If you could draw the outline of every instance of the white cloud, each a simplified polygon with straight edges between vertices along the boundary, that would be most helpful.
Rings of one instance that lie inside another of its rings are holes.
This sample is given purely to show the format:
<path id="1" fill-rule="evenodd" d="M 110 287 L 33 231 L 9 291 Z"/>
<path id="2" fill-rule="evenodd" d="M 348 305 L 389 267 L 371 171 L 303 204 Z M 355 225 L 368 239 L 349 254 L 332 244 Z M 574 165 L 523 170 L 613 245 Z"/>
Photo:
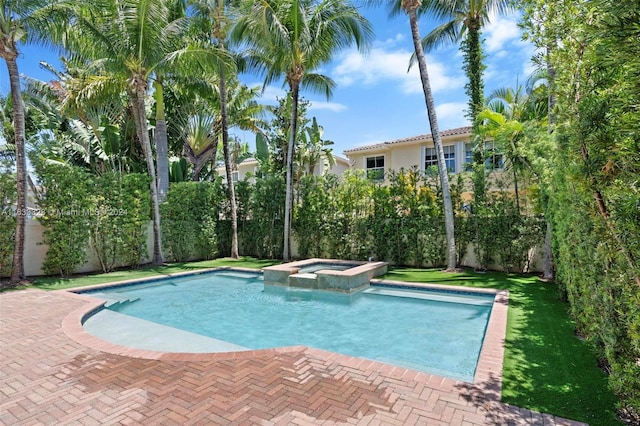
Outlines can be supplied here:
<path id="1" fill-rule="evenodd" d="M 285 98 L 287 95 L 287 91 L 280 87 L 269 85 L 265 89 L 262 95 L 262 100 L 268 103 L 276 103 L 278 98 Z"/>
<path id="2" fill-rule="evenodd" d="M 260 97 L 259 102 L 265 104 L 276 104 L 278 98 L 283 98 L 287 96 L 287 89 L 276 85 L 270 85 L 265 87 Z M 262 89 L 263 85 L 262 82 L 251 82 L 246 84 L 249 88 L 256 87 Z"/>
<path id="3" fill-rule="evenodd" d="M 399 43 L 403 42 L 406 38 L 404 34 L 402 33 L 397 33 L 394 37 L 388 38 L 385 40 L 381 41 L 377 43 L 379 46 L 384 46 L 391 47 L 395 46 Z"/>
<path id="4" fill-rule="evenodd" d="M 486 26 L 484 32 L 485 40 L 484 44 L 488 53 L 501 52 L 509 42 L 513 40 L 519 40 L 521 37 L 521 32 L 518 26 L 519 15 L 513 13 L 512 15 L 491 17 L 489 25 Z"/>
<path id="5" fill-rule="evenodd" d="M 308 109 L 310 110 L 326 110 L 334 112 L 338 112 L 346 110 L 347 106 L 343 104 L 331 102 L 323 101 L 317 101 L 313 100 L 310 105 Z"/>
<path id="6" fill-rule="evenodd" d="M 443 103 L 436 106 L 436 110 L 439 128 L 442 130 L 465 126 L 469 126 L 469 122 L 466 116 L 467 103 L 457 102 L 451 102 L 447 103 Z"/>
<path id="7" fill-rule="evenodd" d="M 373 85 L 385 83 L 397 84 L 401 92 L 406 94 L 421 93 L 422 89 L 417 64 L 407 73 L 411 52 L 404 49 L 387 50 L 381 47 L 375 47 L 365 57 L 354 50 L 350 50 L 339 58 L 332 72 L 333 77 L 339 85 L 349 86 L 354 84 Z M 464 77 L 460 76 L 457 62 L 450 67 L 439 61 L 429 54 L 427 60 L 428 71 L 433 92 L 453 90 L 464 86 Z"/>

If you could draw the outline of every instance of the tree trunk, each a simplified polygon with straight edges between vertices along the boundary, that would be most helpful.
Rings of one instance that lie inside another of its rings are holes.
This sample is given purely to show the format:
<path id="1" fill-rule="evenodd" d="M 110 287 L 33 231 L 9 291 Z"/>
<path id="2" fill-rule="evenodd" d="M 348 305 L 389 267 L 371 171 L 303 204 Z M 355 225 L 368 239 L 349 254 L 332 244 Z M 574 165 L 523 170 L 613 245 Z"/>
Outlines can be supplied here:
<path id="1" fill-rule="evenodd" d="M 556 100 L 554 86 L 556 71 L 550 59 L 553 51 L 553 44 L 547 43 L 546 61 L 548 88 L 548 134 L 552 134 L 554 130 L 555 118 L 554 111 Z M 551 223 L 546 213 L 545 215 L 546 227 L 545 242 L 543 256 L 543 279 L 549 281 L 553 281 L 555 277 L 552 247 L 552 230 Z M 548 201 L 545 201 L 546 212 L 549 212 Z"/>
<path id="2" fill-rule="evenodd" d="M 469 109 L 468 116 L 471 120 L 473 126 L 476 127 L 476 120 L 479 113 L 483 108 L 484 101 L 483 96 L 484 86 L 482 77 L 483 71 L 482 56 L 480 36 L 480 20 L 476 18 L 467 22 L 467 36 L 465 41 L 464 41 L 467 59 L 464 67 L 468 80 L 468 84 L 466 92 L 469 97 Z"/>
<path id="3" fill-rule="evenodd" d="M 27 208 L 26 199 L 26 178 L 27 174 L 25 150 L 25 124 L 24 109 L 21 97 L 19 75 L 17 63 L 17 55 L 12 54 L 8 59 L 5 55 L 5 59 L 7 66 L 11 90 L 15 139 L 16 172 L 17 176 L 16 182 L 17 187 L 16 223 L 12 269 L 9 281 L 13 284 L 18 284 L 24 277 L 24 246 Z"/>
<path id="4" fill-rule="evenodd" d="M 543 279 L 546 281 L 553 281 L 555 277 L 554 274 L 554 267 L 552 249 L 552 231 L 551 224 L 549 218 L 545 218 L 546 222 L 545 244 L 544 248 L 543 257 Z"/>
<path id="5" fill-rule="evenodd" d="M 445 228 L 447 247 L 447 270 L 453 270 L 456 268 L 456 254 L 454 220 L 452 202 L 450 188 L 442 144 L 439 131 L 435 106 L 430 84 L 425 56 L 422 47 L 416 12 L 416 8 L 412 7 L 407 10 L 409 17 L 413 41 L 420 72 L 421 79 L 432 136 L 437 156 L 439 175 L 442 189 L 445 220 Z"/>
<path id="6" fill-rule="evenodd" d="M 234 259 L 239 258 L 238 245 L 237 222 L 237 210 L 234 185 L 232 177 L 232 171 L 230 154 L 228 136 L 227 111 L 227 98 L 225 76 L 224 70 L 221 65 L 220 70 L 220 83 L 219 81 L 222 127 L 222 141 L 226 175 L 227 179 L 230 208 L 232 232 L 231 247 L 230 257 Z"/>
<path id="7" fill-rule="evenodd" d="M 154 95 L 156 102 L 156 121 L 155 132 L 156 154 L 157 181 L 159 202 L 163 202 L 166 197 L 169 187 L 168 145 L 167 138 L 167 130 L 164 106 L 162 78 L 158 76 L 154 83 Z"/>
<path id="8" fill-rule="evenodd" d="M 516 167 L 512 164 L 513 173 L 514 181 L 515 198 L 516 204 L 516 209 L 519 216 L 520 214 L 520 208 L 519 193 L 519 189 L 517 175 L 517 167 Z"/>
<path id="9" fill-rule="evenodd" d="M 292 99 L 292 112 L 290 126 L 289 142 L 287 147 L 286 170 L 286 186 L 284 224 L 284 236 L 283 261 L 287 263 L 290 259 L 290 243 L 293 201 L 293 163 L 297 126 L 298 104 L 299 98 L 299 81 L 290 82 Z"/>
<path id="10" fill-rule="evenodd" d="M 142 146 L 147 165 L 147 169 L 151 180 L 150 187 L 150 193 L 152 204 L 152 213 L 154 240 L 154 244 L 152 262 L 153 265 L 161 265 L 164 261 L 162 253 L 159 202 L 158 197 L 157 182 L 149 134 L 147 128 L 147 121 L 145 107 L 145 90 L 144 83 L 140 82 L 143 77 L 137 77 L 138 81 L 134 83 L 134 87 L 130 94 L 132 105 L 132 109 L 138 137 Z"/>

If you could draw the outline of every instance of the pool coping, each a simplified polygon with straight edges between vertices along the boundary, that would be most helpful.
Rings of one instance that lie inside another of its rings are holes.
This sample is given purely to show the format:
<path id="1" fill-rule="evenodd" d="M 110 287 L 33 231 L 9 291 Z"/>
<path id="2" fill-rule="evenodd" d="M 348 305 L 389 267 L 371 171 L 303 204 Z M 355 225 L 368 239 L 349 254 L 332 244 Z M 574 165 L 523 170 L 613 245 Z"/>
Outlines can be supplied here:
<path id="1" fill-rule="evenodd" d="M 229 267 L 218 267 L 149 277 L 60 290 L 54 292 L 73 298 L 84 300 L 86 304 L 68 314 L 63 320 L 61 326 L 65 335 L 76 342 L 98 351 L 135 358 L 174 361 L 210 361 L 240 358 L 247 359 L 254 357 L 266 357 L 288 352 L 308 352 L 329 359 L 337 359 L 357 367 L 383 372 L 393 371 L 404 376 L 408 374 L 414 377 L 425 376 L 425 380 L 430 381 L 434 376 L 443 382 L 460 383 L 469 383 L 463 381 L 371 360 L 300 345 L 247 351 L 206 353 L 187 353 L 155 351 L 132 348 L 105 341 L 87 332 L 83 326 L 85 320 L 103 307 L 106 302 L 74 291 L 84 292 L 103 288 L 141 283 L 172 277 L 180 277 L 224 270 L 259 273 L 256 269 Z M 481 387 L 487 399 L 499 401 L 502 387 L 502 375 L 506 333 L 509 292 L 505 290 L 491 289 L 478 289 L 466 287 L 372 279 L 372 283 L 382 283 L 415 288 L 460 291 L 471 293 L 495 294 L 494 301 L 486 329 L 472 385 Z"/>

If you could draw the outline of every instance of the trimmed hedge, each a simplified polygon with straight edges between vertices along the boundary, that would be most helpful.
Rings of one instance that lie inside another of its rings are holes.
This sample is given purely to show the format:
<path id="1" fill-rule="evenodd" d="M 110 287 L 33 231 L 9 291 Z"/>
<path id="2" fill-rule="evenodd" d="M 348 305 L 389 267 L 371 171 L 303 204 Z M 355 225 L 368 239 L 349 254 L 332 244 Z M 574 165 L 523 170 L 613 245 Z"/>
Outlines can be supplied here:
<path id="1" fill-rule="evenodd" d="M 46 274 L 66 276 L 75 272 L 87 261 L 88 255 L 87 248 L 93 250 L 104 272 L 110 271 L 118 266 L 135 266 L 140 264 L 146 256 L 146 230 L 150 217 L 150 202 L 147 189 L 149 181 L 146 175 L 135 174 L 123 175 L 116 173 L 106 173 L 102 175 L 94 175 L 79 167 L 47 163 L 37 165 L 36 169 L 41 187 L 40 197 L 38 203 L 41 214 L 38 219 L 45 228 L 43 235 L 43 243 L 49 247 L 43 265 L 43 270 Z"/>
<path id="2" fill-rule="evenodd" d="M 16 200 L 16 175 L 3 170 L 0 173 L 0 277 L 6 277 L 10 276 L 12 268 L 16 221 L 14 207 Z"/>

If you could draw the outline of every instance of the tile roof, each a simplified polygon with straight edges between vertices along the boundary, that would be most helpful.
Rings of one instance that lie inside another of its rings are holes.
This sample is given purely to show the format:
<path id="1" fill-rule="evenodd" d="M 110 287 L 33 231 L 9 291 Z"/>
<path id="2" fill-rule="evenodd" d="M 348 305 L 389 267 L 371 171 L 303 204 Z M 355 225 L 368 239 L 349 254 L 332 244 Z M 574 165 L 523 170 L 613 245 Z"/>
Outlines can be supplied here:
<path id="1" fill-rule="evenodd" d="M 424 134 L 415 136 L 404 138 L 389 141 L 347 149 L 343 152 L 346 154 L 354 152 L 372 150 L 370 149 L 383 148 L 395 144 L 432 140 L 432 134 Z M 445 130 L 440 132 L 441 137 L 470 134 L 473 127 L 467 126 Z"/>

